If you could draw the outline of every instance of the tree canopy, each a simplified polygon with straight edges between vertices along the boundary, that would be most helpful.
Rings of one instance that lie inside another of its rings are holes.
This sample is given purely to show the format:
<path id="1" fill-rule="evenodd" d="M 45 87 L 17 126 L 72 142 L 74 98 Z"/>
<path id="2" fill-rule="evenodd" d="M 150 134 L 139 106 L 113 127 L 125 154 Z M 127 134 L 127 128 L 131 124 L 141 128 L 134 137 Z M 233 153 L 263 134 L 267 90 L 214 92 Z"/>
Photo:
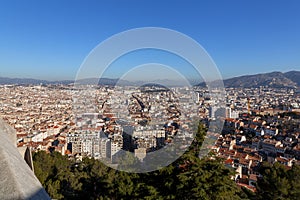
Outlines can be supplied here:
<path id="1" fill-rule="evenodd" d="M 168 166 L 156 171 L 145 173 L 129 173 L 112 169 L 95 159 L 85 158 L 80 162 L 73 160 L 69 160 L 67 156 L 63 156 L 56 152 L 49 154 L 42 151 L 33 154 L 34 165 L 36 175 L 46 190 L 52 198 L 59 199 L 221 199 L 245 199 L 254 198 L 253 194 L 249 193 L 238 188 L 234 181 L 230 177 L 235 174 L 231 169 L 226 167 L 219 158 L 211 159 L 207 157 L 199 159 L 198 154 L 206 133 L 206 129 L 199 123 L 197 130 L 197 134 L 193 142 L 188 151 L 183 154 L 178 160 Z M 297 165 L 288 171 L 282 166 L 275 164 L 274 167 L 265 164 L 261 169 L 261 173 L 265 176 L 257 182 L 258 194 L 255 198 L 268 199 L 295 199 L 300 196 L 300 186 L 299 182 L 300 178 L 299 168 Z"/>
<path id="2" fill-rule="evenodd" d="M 257 182 L 258 198 L 261 199 L 272 199 L 277 200 L 282 199 L 293 200 L 300 199 L 300 166 L 294 164 L 290 170 L 285 166 L 277 162 L 272 165 L 266 162 L 260 167 L 259 171 L 262 176 Z"/>

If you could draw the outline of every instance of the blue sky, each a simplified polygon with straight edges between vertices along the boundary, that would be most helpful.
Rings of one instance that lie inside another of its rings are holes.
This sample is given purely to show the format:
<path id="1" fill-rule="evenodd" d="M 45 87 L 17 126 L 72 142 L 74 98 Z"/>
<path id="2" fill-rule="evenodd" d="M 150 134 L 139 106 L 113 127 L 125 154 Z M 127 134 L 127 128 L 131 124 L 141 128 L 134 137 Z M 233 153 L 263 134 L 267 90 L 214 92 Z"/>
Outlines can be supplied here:
<path id="1" fill-rule="evenodd" d="M 1 0 L 0 5 L 0 77 L 26 77 L 52 80 L 67 79 L 74 79 L 80 66 L 91 50 L 104 40 L 115 34 L 129 29 L 143 27 L 162 27 L 172 29 L 183 33 L 193 38 L 205 48 L 217 65 L 223 77 L 226 78 L 240 75 L 274 71 L 300 70 L 300 1 L 280 1 L 276 0 L 264 1 L 255 0 L 243 1 L 224 0 L 214 1 L 190 1 L 162 0 L 143 1 L 139 0 L 73 1 L 56 0 L 48 1 L 27 1 Z M 141 59 L 141 62 L 153 62 L 153 60 Z M 136 59 L 129 56 L 128 59 Z M 135 58 L 140 59 L 141 55 Z"/>

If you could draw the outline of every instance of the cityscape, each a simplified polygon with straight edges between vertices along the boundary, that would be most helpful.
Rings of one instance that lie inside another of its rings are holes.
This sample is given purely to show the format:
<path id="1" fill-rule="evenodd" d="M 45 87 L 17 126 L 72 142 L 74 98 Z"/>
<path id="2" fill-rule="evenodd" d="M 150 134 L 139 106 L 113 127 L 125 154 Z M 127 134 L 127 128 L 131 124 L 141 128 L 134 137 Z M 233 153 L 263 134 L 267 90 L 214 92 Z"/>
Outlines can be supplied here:
<path id="1" fill-rule="evenodd" d="M 0 1 L 0 190 L 0 200 L 46 199 L 97 200 L 109 199 L 186 200 L 200 199 L 229 200 L 233 199 L 248 200 L 300 200 L 300 64 L 299 60 L 300 44 L 300 2 L 295 0 L 284 1 L 196 1 L 169 0 L 161 1 L 116 0 L 104 1 L 54 1 Z"/>
<path id="2" fill-rule="evenodd" d="M 157 85 L 147 86 L 140 88 L 133 86 L 99 86 L 95 89 L 96 95 L 92 98 L 97 103 L 91 103 L 89 97 L 80 92 L 80 98 L 78 98 L 78 90 L 72 85 L 0 85 L 1 95 L 1 117 L 17 131 L 17 147 L 28 146 L 33 152 L 44 151 L 50 153 L 54 151 L 80 161 L 84 157 L 99 159 L 118 169 L 118 154 L 122 151 L 132 152 L 141 163 L 146 158 L 147 153 L 154 152 L 163 147 L 172 144 L 174 139 L 180 144 L 179 149 L 189 145 L 193 139 L 191 119 L 197 119 L 207 126 L 218 118 L 224 118 L 224 125 L 221 134 L 213 133 L 219 137 L 208 147 L 218 157 L 224 159 L 224 164 L 236 171 L 234 179 L 238 185 L 255 191 L 255 183 L 259 177 L 258 168 L 263 161 L 271 163 L 278 162 L 291 169 L 292 165 L 300 165 L 300 145 L 299 141 L 300 133 L 300 94 L 297 87 L 277 87 L 262 86 L 255 88 L 226 88 L 226 105 L 222 108 L 219 102 L 210 97 L 209 91 L 205 87 L 197 86 L 193 87 L 194 99 L 190 97 L 190 92 L 188 88 L 163 88 Z M 81 99 L 85 102 L 90 102 L 87 107 L 80 108 L 73 108 L 77 105 L 83 105 Z M 90 91 L 83 90 L 88 96 Z"/>

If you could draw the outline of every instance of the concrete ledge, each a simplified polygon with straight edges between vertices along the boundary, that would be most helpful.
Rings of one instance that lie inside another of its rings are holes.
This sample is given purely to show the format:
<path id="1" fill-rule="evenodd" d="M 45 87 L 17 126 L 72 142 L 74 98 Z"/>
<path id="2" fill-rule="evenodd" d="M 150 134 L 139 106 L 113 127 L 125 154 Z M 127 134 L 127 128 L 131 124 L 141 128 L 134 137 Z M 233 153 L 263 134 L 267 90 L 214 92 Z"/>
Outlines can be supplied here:
<path id="1" fill-rule="evenodd" d="M 50 198 L 36 177 L 33 172 L 23 158 L 16 147 L 16 133 L 14 129 L 9 126 L 4 122 L 0 118 L 0 182 L 0 199 L 3 200 L 40 199 L 50 199 Z"/>

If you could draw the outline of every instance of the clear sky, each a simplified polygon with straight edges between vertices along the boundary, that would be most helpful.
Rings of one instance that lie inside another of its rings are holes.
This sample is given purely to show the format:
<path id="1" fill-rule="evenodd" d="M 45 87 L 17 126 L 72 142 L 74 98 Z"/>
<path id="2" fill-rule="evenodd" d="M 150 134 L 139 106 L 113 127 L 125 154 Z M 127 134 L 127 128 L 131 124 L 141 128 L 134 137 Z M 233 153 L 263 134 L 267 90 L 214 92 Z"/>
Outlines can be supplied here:
<path id="1" fill-rule="evenodd" d="M 300 70 L 300 1 L 256 0 L 218 0 L 214 1 L 190 0 L 179 1 L 175 0 L 135 0 L 79 1 L 75 0 L 27 1 L 1 0 L 0 5 L 0 77 L 8 77 L 37 78 L 50 80 L 69 79 L 74 79 L 81 64 L 90 51 L 105 39 L 119 32 L 134 28 L 151 26 L 169 28 L 183 33 L 193 38 L 205 48 L 217 65 L 224 78 L 247 74 L 276 71 Z"/>

